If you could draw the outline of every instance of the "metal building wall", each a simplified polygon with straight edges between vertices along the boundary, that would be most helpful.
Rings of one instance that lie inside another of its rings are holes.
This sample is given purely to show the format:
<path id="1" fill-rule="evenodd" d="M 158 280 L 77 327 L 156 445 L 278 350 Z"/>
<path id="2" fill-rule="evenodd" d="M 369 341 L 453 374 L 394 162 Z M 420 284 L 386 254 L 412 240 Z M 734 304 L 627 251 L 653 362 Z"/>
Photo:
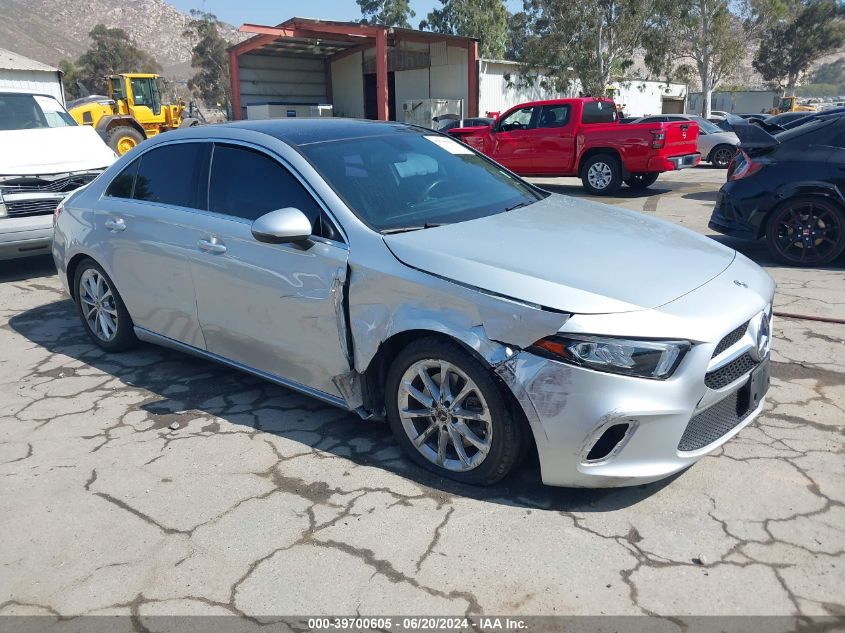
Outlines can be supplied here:
<path id="1" fill-rule="evenodd" d="M 290 57 L 257 53 L 246 53 L 238 57 L 241 103 L 242 107 L 252 104 L 269 102 L 312 105 L 329 103 L 326 81 L 326 61 L 321 58 L 299 57 Z"/>
<path id="2" fill-rule="evenodd" d="M 59 73 L 54 71 L 18 70 L 4 69 L 0 68 L 0 91 L 4 90 L 21 91 L 51 95 L 64 105 L 64 97 Z"/>

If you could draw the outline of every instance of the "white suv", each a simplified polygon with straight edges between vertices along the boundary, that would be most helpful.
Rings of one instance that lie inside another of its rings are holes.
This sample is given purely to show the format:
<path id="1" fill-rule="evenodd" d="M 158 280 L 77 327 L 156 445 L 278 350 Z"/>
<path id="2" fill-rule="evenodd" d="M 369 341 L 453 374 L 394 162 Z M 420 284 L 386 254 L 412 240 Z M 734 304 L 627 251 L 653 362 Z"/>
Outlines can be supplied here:
<path id="1" fill-rule="evenodd" d="M 78 125 L 60 103 L 53 96 L 16 92 L 0 92 L 0 260 L 49 253 L 53 234 L 52 215 L 58 204 L 71 192 L 93 181 L 117 157 L 92 128 Z"/>

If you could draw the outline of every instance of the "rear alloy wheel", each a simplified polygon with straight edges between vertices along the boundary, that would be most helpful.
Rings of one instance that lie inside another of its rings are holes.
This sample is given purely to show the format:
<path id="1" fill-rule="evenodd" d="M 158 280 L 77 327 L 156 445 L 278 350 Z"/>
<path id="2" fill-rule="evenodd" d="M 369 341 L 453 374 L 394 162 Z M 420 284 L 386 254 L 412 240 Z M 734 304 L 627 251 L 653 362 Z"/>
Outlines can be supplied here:
<path id="1" fill-rule="evenodd" d="M 114 352 L 130 349 L 137 343 L 131 319 L 121 298 L 110 279 L 99 265 L 87 258 L 77 268 L 74 277 L 74 296 L 80 317 L 88 335 L 98 346 L 107 351 Z"/>
<path id="2" fill-rule="evenodd" d="M 800 197 L 785 202 L 773 211 L 768 221 L 766 232 L 767 245 L 771 253 L 779 262 L 794 266 L 817 266 L 832 263 L 845 249 L 845 212 L 834 203 L 820 198 Z"/>
<path id="3" fill-rule="evenodd" d="M 521 432 L 488 368 L 455 345 L 438 339 L 422 339 L 411 344 L 398 355 L 387 374 L 387 412 L 392 431 L 398 442 L 414 462 L 440 475 L 466 483 L 486 485 L 499 481 L 511 471 L 521 453 Z"/>
<path id="4" fill-rule="evenodd" d="M 654 172 L 650 172 L 648 173 L 642 173 L 630 174 L 624 181 L 630 189 L 639 190 L 645 189 L 654 184 L 658 178 L 659 174 Z"/>
<path id="5" fill-rule="evenodd" d="M 589 158 L 582 168 L 582 182 L 585 189 L 590 193 L 597 195 L 610 195 L 616 192 L 622 183 L 622 170 L 617 158 L 607 154 L 599 154 Z"/>
<path id="6" fill-rule="evenodd" d="M 729 165 L 731 160 L 737 151 L 735 147 L 728 145 L 718 145 L 711 153 L 711 162 L 714 167 L 721 169 L 726 169 Z"/>

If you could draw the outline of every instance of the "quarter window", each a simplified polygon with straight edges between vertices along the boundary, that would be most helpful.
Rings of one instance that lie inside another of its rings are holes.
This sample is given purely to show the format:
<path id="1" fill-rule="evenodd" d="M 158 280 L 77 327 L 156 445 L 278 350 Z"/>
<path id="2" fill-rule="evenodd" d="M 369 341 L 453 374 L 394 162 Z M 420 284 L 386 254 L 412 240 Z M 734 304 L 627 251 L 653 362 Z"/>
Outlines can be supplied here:
<path id="1" fill-rule="evenodd" d="M 313 198 L 290 172 L 268 156 L 250 149 L 224 145 L 215 145 L 212 161 L 209 196 L 209 209 L 214 212 L 246 219 L 251 221 L 271 211 L 288 207 L 299 208 L 311 221 L 313 226 L 319 227 L 318 220 L 321 210 Z"/>
<path id="2" fill-rule="evenodd" d="M 208 145 L 203 143 L 178 143 L 158 147 L 143 154 L 140 158 L 140 163 L 134 185 L 133 199 L 190 208 L 205 209 L 205 200 Z"/>
<path id="3" fill-rule="evenodd" d="M 106 196 L 128 199 L 132 197 L 132 190 L 137 170 L 141 159 L 137 159 L 128 166 L 116 177 L 112 181 L 106 191 Z"/>

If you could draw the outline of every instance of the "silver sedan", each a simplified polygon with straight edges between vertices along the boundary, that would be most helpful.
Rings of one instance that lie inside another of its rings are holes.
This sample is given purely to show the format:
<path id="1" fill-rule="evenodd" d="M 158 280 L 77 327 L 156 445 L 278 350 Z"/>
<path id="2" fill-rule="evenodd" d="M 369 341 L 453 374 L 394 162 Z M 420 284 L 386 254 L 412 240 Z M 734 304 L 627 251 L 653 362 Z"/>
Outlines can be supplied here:
<path id="1" fill-rule="evenodd" d="M 58 211 L 52 253 L 90 339 L 107 351 L 120 352 L 142 341 L 164 345 L 232 366 L 369 418 L 387 419 L 398 442 L 413 461 L 439 474 L 469 483 L 490 484 L 506 476 L 527 452 L 537 451 L 545 484 L 572 486 L 622 486 L 654 481 L 684 469 L 732 437 L 760 413 L 767 388 L 774 283 L 758 266 L 729 248 L 671 224 L 617 208 L 547 193 L 529 184 L 473 150 L 442 134 L 397 124 L 330 119 L 247 122 L 169 132 L 126 154 L 91 185 L 72 195 Z"/>

